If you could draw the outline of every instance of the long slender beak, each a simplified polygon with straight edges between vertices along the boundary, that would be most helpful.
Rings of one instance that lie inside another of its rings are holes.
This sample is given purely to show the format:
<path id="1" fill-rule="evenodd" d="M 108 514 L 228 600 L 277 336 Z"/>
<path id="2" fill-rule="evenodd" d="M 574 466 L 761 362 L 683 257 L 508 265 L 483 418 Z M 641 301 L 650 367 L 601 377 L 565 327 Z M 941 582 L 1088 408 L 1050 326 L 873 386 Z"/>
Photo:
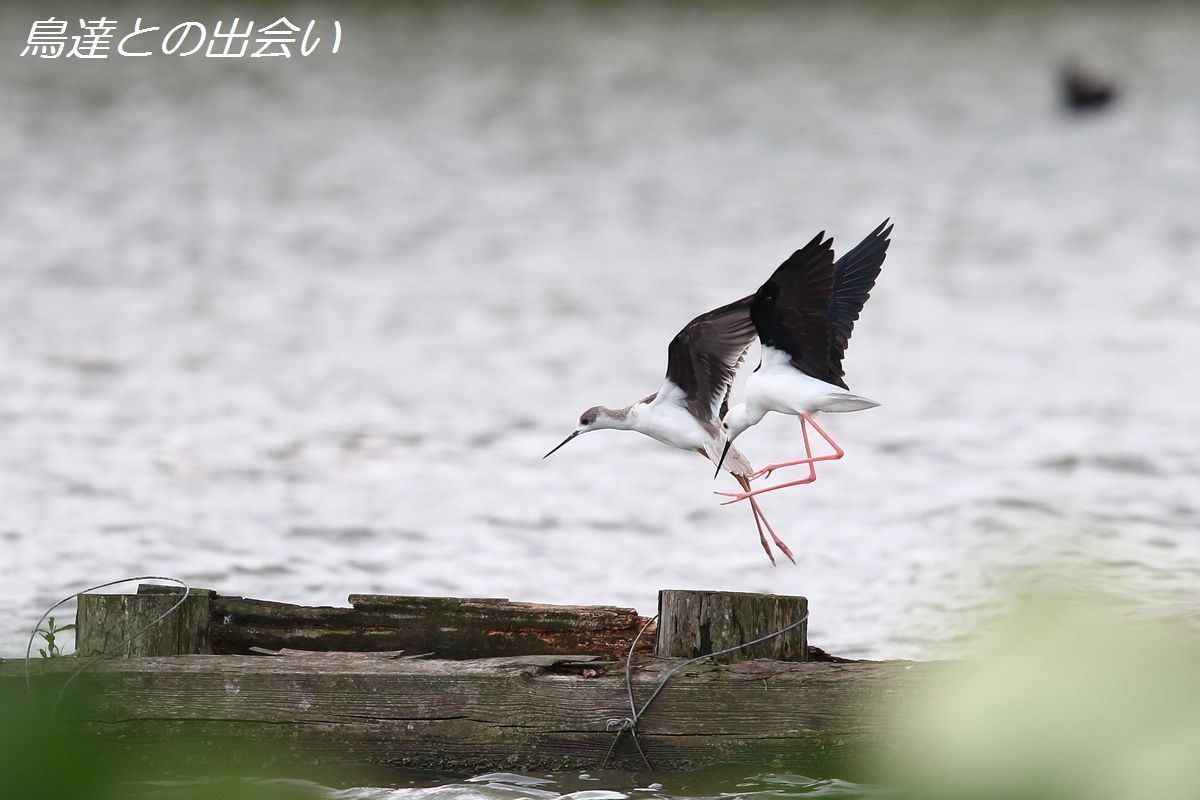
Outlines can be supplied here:
<path id="1" fill-rule="evenodd" d="M 564 441 L 554 448 L 543 457 L 543 459 L 547 458 L 574 438 L 579 435 L 580 431 L 576 430 L 569 435 Z"/>
<path id="2" fill-rule="evenodd" d="M 724 461 L 733 443 L 730 439 L 725 446 L 720 460 L 717 465 L 715 474 L 714 475 L 714 479 L 719 475 Z"/>

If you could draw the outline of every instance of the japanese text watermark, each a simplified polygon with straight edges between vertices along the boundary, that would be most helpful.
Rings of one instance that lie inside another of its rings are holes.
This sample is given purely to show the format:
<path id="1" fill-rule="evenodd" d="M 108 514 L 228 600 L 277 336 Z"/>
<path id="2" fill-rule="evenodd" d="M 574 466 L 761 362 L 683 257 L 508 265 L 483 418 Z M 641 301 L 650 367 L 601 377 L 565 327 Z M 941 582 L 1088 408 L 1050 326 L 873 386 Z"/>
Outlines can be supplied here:
<path id="1" fill-rule="evenodd" d="M 110 56 L 139 58 L 159 54 L 181 57 L 200 55 L 206 58 L 223 58 L 306 57 L 316 52 L 324 39 L 329 53 L 338 54 L 341 45 L 342 27 L 340 20 L 320 24 L 312 19 L 303 27 L 283 17 L 257 28 L 252 18 L 243 24 L 239 16 L 230 21 L 218 20 L 210 27 L 198 21 L 183 21 L 171 27 L 145 25 L 141 16 L 129 26 L 103 16 L 95 19 L 78 18 L 78 27 L 71 28 L 69 20 L 52 17 L 32 22 L 21 57 L 50 58 L 106 59 Z"/>

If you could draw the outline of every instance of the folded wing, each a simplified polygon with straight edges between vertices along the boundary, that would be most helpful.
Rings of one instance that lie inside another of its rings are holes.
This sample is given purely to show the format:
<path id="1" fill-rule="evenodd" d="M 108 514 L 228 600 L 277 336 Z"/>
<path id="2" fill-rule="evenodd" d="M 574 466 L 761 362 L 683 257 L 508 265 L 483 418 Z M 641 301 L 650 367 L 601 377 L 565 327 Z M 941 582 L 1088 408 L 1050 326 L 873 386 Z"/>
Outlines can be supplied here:
<path id="1" fill-rule="evenodd" d="M 687 410 L 706 427 L 715 430 L 720 419 L 719 411 L 726 398 L 740 362 L 756 334 L 755 326 L 751 318 L 751 307 L 754 297 L 747 297 L 696 317 L 677 334 L 669 345 L 666 381 L 675 385 L 682 393 Z"/>

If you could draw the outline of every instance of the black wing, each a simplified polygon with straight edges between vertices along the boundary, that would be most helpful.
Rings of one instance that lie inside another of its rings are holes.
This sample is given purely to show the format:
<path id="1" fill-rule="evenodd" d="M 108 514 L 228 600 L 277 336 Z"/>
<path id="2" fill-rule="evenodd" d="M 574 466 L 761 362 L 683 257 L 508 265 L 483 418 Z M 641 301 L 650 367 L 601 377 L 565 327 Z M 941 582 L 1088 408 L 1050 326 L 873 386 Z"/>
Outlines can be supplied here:
<path id="1" fill-rule="evenodd" d="M 855 247 L 840 257 L 834 264 L 833 290 L 828 313 L 831 329 L 830 347 L 829 354 L 832 369 L 840 380 L 832 382 L 844 387 L 842 361 L 854 324 L 878 277 L 890 243 L 889 237 L 892 230 L 891 220 L 886 220 Z"/>
<path id="2" fill-rule="evenodd" d="M 709 428 L 719 421 L 718 406 L 726 396 L 742 357 L 757 333 L 750 312 L 753 295 L 698 316 L 686 325 L 669 344 L 666 378 L 683 392 L 687 410 Z"/>
<path id="3" fill-rule="evenodd" d="M 763 346 L 787 352 L 796 368 L 813 377 L 842 386 L 841 377 L 830 362 L 831 325 L 828 312 L 834 293 L 834 257 L 831 239 L 826 240 L 822 231 L 803 248 L 797 251 L 782 264 L 760 288 L 754 297 L 750 314 Z"/>

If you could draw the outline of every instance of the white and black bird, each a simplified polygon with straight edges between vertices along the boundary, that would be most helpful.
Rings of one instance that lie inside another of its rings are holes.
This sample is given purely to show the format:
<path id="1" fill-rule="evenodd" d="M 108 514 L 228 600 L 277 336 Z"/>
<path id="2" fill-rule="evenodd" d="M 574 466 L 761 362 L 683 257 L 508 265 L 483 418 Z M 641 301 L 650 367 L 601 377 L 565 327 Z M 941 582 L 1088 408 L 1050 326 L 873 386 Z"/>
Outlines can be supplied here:
<path id="1" fill-rule="evenodd" d="M 728 408 L 729 392 L 739 364 L 757 332 L 751 316 L 754 297 L 747 297 L 696 317 L 675 336 L 668 348 L 668 361 L 665 379 L 657 392 L 625 408 L 615 409 L 598 406 L 587 409 L 580 417 L 575 431 L 548 453 L 547 457 L 581 434 L 606 429 L 637 431 L 672 447 L 701 454 L 732 474 L 745 493 L 750 491 L 749 477 L 754 472 L 748 460 L 726 440 L 720 423 Z M 794 562 L 793 554 L 771 527 L 754 498 L 749 497 L 762 546 L 771 561 L 776 562 L 763 531 L 764 526 L 778 549 Z"/>
<path id="2" fill-rule="evenodd" d="M 856 320 L 876 281 L 889 246 L 892 227 L 889 219 L 835 262 L 831 239 L 825 239 L 824 231 L 785 261 L 753 296 L 749 313 L 761 344 L 761 362 L 747 380 L 745 400 L 724 414 L 722 426 L 731 453 L 734 440 L 771 411 L 799 417 L 806 457 L 796 461 L 770 465 L 749 477 L 753 479 L 784 467 L 809 464 L 809 476 L 799 480 L 741 493 L 716 492 L 737 502 L 765 492 L 808 483 L 816 479 L 814 462 L 840 459 L 845 452 L 813 419 L 816 412 L 851 412 L 875 407 L 879 403 L 849 392 L 841 364 Z M 807 432 L 810 425 L 834 449 L 832 454 L 814 457 Z"/>

